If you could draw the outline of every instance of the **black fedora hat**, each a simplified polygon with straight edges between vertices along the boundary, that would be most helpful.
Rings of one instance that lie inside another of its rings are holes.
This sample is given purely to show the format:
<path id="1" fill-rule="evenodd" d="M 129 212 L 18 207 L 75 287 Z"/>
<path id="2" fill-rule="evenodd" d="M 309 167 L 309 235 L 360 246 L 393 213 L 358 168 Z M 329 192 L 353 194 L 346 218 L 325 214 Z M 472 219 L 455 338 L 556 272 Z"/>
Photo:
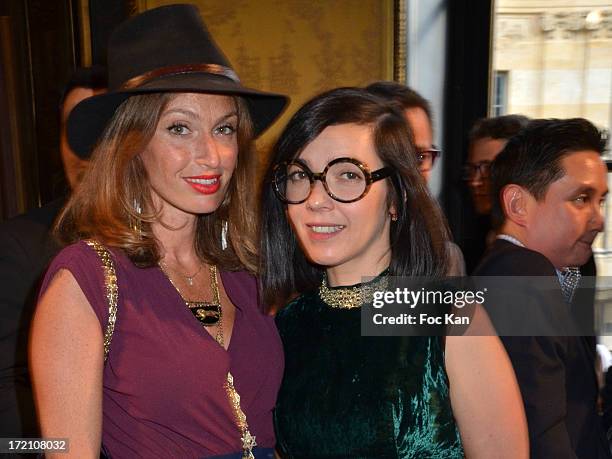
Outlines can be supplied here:
<path id="1" fill-rule="evenodd" d="M 67 127 L 68 140 L 75 153 L 83 157 L 88 156 L 114 113 L 121 103 L 132 95 L 159 92 L 201 92 L 219 94 L 239 95 L 247 102 L 256 135 L 260 134 L 277 118 L 287 105 L 288 100 L 286 96 L 251 89 L 243 86 L 228 61 L 210 35 L 195 6 L 183 4 L 166 6 L 146 11 L 125 21 L 112 32 L 108 45 L 108 56 L 109 88 L 108 92 L 84 100 L 75 107 L 69 117 Z"/>

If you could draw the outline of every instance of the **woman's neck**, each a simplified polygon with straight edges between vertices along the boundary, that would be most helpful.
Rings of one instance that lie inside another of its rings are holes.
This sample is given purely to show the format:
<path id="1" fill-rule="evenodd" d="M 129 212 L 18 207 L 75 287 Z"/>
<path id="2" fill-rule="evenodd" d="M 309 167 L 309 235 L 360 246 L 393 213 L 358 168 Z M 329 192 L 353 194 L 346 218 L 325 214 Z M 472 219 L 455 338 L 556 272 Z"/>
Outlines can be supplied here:
<path id="1" fill-rule="evenodd" d="M 365 277 L 375 277 L 389 267 L 391 260 L 391 253 L 386 253 L 383 257 L 376 261 L 365 266 L 361 265 L 357 266 L 352 266 L 349 264 L 344 264 L 332 267 L 326 268 L 327 279 L 328 285 L 332 287 L 343 286 L 348 286 L 362 283 Z"/>
<path id="2" fill-rule="evenodd" d="M 170 264 L 188 266 L 200 262 L 195 251 L 196 223 L 195 215 L 192 221 L 185 220 L 181 222 L 175 221 L 171 222 L 165 221 L 162 217 L 161 222 L 156 222 L 152 224 L 152 230 L 160 246 L 160 254 L 164 262 Z"/>

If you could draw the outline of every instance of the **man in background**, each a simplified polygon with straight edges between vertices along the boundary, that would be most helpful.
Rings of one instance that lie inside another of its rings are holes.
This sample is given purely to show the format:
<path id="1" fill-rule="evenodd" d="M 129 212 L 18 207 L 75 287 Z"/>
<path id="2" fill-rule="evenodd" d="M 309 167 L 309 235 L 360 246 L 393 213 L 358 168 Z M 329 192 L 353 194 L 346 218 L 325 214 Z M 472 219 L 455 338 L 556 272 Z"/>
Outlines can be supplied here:
<path id="1" fill-rule="evenodd" d="M 428 182 L 435 160 L 442 153 L 433 143 L 433 133 L 432 112 L 429 102 L 416 91 L 404 85 L 390 81 L 378 81 L 366 87 L 366 91 L 394 104 L 402 111 L 413 136 L 413 140 L 417 150 L 417 159 L 421 176 Z M 462 252 L 455 243 L 449 242 L 447 246 L 450 262 L 449 276 L 462 276 L 466 274 L 465 263 Z"/>
<path id="2" fill-rule="evenodd" d="M 0 224 L 0 433 L 0 437 L 37 437 L 38 430 L 27 363 L 27 341 L 30 322 L 36 300 L 38 282 L 49 261 L 59 249 L 49 231 L 66 198 L 62 198 Z M 66 139 L 65 126 L 69 113 L 80 101 L 106 90 L 106 71 L 102 67 L 76 69 L 65 88 L 60 101 L 61 156 L 67 181 L 71 189 L 77 186 L 88 163 L 87 158 L 76 155 L 69 146 Z"/>
<path id="3" fill-rule="evenodd" d="M 526 116 L 518 115 L 505 115 L 491 118 L 483 118 L 477 121 L 472 128 L 469 135 L 469 145 L 468 160 L 465 166 L 464 175 L 470 190 L 476 212 L 480 215 L 490 216 L 491 212 L 492 202 L 490 191 L 490 165 L 505 146 L 508 140 L 526 126 L 529 120 Z"/>
<path id="4" fill-rule="evenodd" d="M 403 113 L 413 134 L 414 143 L 417 149 L 417 158 L 419 165 L 419 170 L 421 174 L 428 183 L 430 174 L 436 159 L 440 154 L 440 150 L 433 145 L 432 111 L 429 102 L 417 92 L 408 87 L 392 81 L 382 81 L 373 83 L 366 87 L 367 91 L 386 100 L 397 104 Z"/>
<path id="5" fill-rule="evenodd" d="M 592 255 L 591 243 L 604 224 L 601 206 L 607 193 L 607 168 L 601 158 L 605 143 L 599 131 L 589 121 L 579 118 L 567 120 L 534 120 L 509 140 L 502 152 L 496 158 L 490 171 L 493 196 L 492 216 L 497 235 L 492 247 L 474 272 L 474 276 L 509 276 L 515 279 L 525 276 L 551 280 L 554 288 L 524 293 L 526 302 L 539 294 L 539 300 L 533 305 L 544 307 L 547 315 L 538 317 L 536 308 L 529 308 L 513 323 L 497 323 L 494 314 L 490 315 L 498 330 L 530 324 L 543 317 L 542 328 L 551 326 L 552 333 L 541 333 L 537 336 L 500 336 L 512 362 L 523 398 L 528 423 L 532 458 L 609 458 L 609 451 L 596 408 L 598 387 L 595 371 L 595 343 L 592 336 L 576 336 L 567 325 L 577 326 L 576 314 L 571 308 L 578 275 L 576 267 L 585 264 Z M 523 303 L 515 302 L 507 307 L 520 309 Z"/>
<path id="6" fill-rule="evenodd" d="M 468 159 L 464 167 L 463 177 L 467 184 L 471 195 L 476 218 L 472 225 L 471 236 L 464 241 L 463 247 L 468 273 L 473 270 L 484 254 L 487 247 L 494 239 L 490 218 L 492 203 L 490 180 L 490 166 L 510 138 L 519 132 L 529 121 L 527 117 L 520 115 L 506 115 L 497 117 L 480 119 L 473 126 L 469 134 Z"/>

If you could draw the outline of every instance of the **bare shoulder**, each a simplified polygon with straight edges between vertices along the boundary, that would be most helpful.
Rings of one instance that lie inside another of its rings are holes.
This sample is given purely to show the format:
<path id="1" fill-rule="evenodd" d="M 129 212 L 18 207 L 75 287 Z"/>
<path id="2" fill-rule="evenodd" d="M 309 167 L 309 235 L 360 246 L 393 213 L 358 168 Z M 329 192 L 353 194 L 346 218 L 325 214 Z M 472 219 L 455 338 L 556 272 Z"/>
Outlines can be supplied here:
<path id="1" fill-rule="evenodd" d="M 36 314 L 49 314 L 53 315 L 62 314 L 81 314 L 94 320 L 97 322 L 97 318 L 82 289 L 72 273 L 67 269 L 61 269 L 56 272 L 54 276 L 50 281 L 48 287 L 40 298 L 37 307 Z"/>
<path id="2" fill-rule="evenodd" d="M 71 272 L 66 269 L 60 269 L 51 280 L 46 290 L 39 300 L 34 316 L 32 328 L 32 351 L 39 350 L 43 353 L 56 353 L 70 352 L 73 356 L 81 351 L 88 353 L 98 344 L 102 347 L 102 331 L 98 319 L 81 288 Z M 36 358 L 40 353 L 33 352 L 32 358 Z M 45 347 L 47 352 L 42 352 Z M 58 354 L 53 358 L 59 358 Z"/>

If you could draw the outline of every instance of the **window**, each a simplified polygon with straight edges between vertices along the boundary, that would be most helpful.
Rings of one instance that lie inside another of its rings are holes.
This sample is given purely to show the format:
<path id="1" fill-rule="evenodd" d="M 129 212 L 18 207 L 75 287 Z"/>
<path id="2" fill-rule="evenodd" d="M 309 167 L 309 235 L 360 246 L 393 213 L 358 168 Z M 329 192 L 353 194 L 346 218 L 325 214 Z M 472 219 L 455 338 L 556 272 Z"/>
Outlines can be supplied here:
<path id="1" fill-rule="evenodd" d="M 493 96 L 491 99 L 492 103 L 489 112 L 491 116 L 495 117 L 507 114 L 508 80 L 508 71 L 494 71 L 493 76 Z"/>

